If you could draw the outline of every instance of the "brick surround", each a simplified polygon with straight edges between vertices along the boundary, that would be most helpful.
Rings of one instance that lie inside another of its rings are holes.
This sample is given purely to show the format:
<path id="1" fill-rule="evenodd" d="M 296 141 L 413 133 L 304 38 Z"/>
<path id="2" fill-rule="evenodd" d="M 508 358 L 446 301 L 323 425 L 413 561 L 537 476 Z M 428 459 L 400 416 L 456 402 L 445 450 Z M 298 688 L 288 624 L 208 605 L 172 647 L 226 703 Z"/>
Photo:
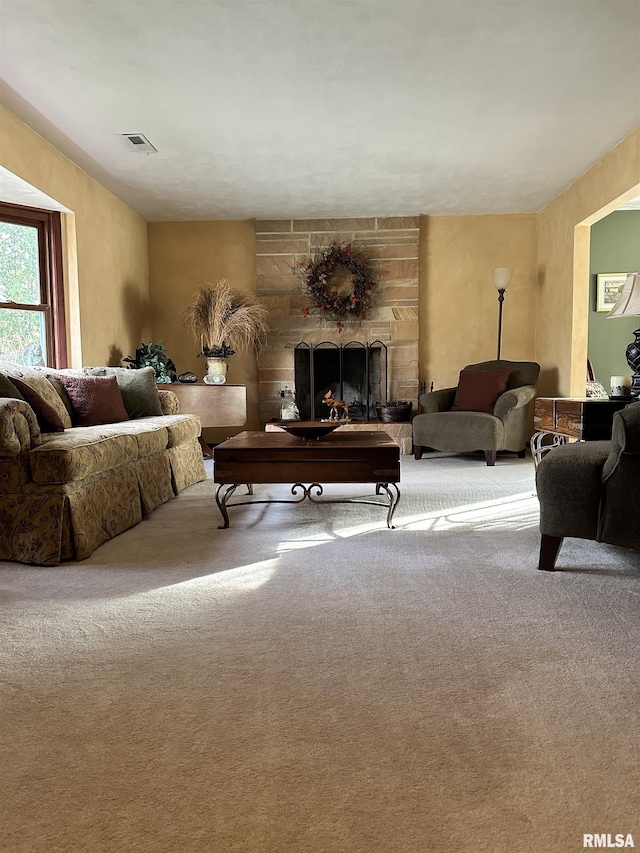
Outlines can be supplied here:
<path id="1" fill-rule="evenodd" d="M 354 340 L 362 342 L 383 341 L 388 349 L 388 398 L 412 400 L 416 412 L 419 387 L 418 348 L 419 217 L 367 217 L 348 219 L 301 220 L 269 220 L 256 222 L 257 294 L 270 309 L 270 332 L 259 359 L 260 420 L 265 423 L 280 414 L 280 401 L 278 394 L 283 383 L 294 388 L 294 346 L 302 340 L 312 345 L 327 340 L 339 344 Z M 334 240 L 367 248 L 372 256 L 377 279 L 376 301 L 368 319 L 338 332 L 335 322 L 319 321 L 315 316 L 303 317 L 302 309 L 308 302 L 294 273 L 295 264 L 300 258 L 329 245 Z"/>

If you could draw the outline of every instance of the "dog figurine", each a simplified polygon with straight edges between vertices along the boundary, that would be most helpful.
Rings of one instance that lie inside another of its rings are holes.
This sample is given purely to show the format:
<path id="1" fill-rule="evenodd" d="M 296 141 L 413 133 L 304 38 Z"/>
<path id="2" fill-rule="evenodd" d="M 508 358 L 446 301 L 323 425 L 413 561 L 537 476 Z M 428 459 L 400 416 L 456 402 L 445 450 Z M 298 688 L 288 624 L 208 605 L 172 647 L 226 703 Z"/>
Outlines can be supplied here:
<path id="1" fill-rule="evenodd" d="M 324 404 L 328 406 L 330 410 L 329 420 L 337 420 L 349 417 L 349 409 L 348 404 L 344 401 L 335 399 L 331 390 L 329 390 L 324 396 L 323 400 Z"/>

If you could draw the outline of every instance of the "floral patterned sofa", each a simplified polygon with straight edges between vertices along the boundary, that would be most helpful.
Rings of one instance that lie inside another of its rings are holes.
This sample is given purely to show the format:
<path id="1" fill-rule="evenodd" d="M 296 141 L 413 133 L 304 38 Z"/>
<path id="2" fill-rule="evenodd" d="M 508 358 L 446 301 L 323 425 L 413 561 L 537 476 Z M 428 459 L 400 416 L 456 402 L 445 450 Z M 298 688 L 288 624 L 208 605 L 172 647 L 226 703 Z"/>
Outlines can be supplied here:
<path id="1" fill-rule="evenodd" d="M 189 486 L 206 478 L 199 440 L 202 425 L 196 416 L 178 413 L 178 398 L 169 390 L 157 390 L 160 415 L 132 418 L 122 422 L 73 427 L 71 419 L 65 420 L 63 431 L 45 432 L 32 406 L 26 400 L 12 397 L 6 389 L 11 373 L 3 364 L 0 374 L 5 390 L 0 387 L 0 559 L 53 567 L 63 560 L 83 560 L 102 543 L 140 522 L 142 518 Z M 24 382 L 42 385 L 43 372 L 54 388 L 56 370 L 21 367 L 18 374 Z"/>

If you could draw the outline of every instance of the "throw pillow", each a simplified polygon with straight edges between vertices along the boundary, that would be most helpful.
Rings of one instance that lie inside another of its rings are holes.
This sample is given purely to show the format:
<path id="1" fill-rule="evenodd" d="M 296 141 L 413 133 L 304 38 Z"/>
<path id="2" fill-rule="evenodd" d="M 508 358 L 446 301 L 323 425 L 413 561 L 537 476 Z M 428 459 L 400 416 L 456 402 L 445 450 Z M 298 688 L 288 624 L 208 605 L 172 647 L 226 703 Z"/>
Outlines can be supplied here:
<path id="1" fill-rule="evenodd" d="M 59 379 L 69 396 L 74 413 L 74 426 L 88 426 L 120 422 L 129 420 L 115 376 L 102 377 L 94 376 L 60 376 Z"/>
<path id="2" fill-rule="evenodd" d="M 162 415 L 156 382 L 156 374 L 152 367 L 137 369 L 110 367 L 86 368 L 88 375 L 99 376 L 115 376 L 121 392 L 126 411 L 130 419 Z"/>
<path id="3" fill-rule="evenodd" d="M 60 375 L 68 375 L 81 376 L 85 375 L 82 370 L 65 369 L 61 370 L 51 369 L 53 368 L 40 368 L 40 370 L 54 387 L 60 397 L 72 420 L 74 416 L 74 412 L 72 404 L 68 394 L 64 386 L 60 380 Z"/>
<path id="4" fill-rule="evenodd" d="M 74 411 L 73 406 L 65 387 L 58 376 L 47 375 L 49 381 L 54 387 L 61 399 L 72 421 L 74 416 Z"/>
<path id="5" fill-rule="evenodd" d="M 59 414 L 49 401 L 40 395 L 32 386 L 22 379 L 16 377 L 12 377 L 12 381 L 22 395 L 22 397 L 33 409 L 42 432 L 60 432 L 65 430 L 65 424 Z"/>
<path id="6" fill-rule="evenodd" d="M 497 400 L 506 389 L 510 374 L 510 370 L 485 371 L 464 369 L 461 371 L 452 411 L 474 411 L 492 414 Z"/>
<path id="7" fill-rule="evenodd" d="M 28 384 L 32 390 L 56 412 L 57 416 L 55 422 L 60 421 L 63 429 L 70 428 L 72 424 L 70 416 L 61 398 L 53 385 L 46 376 L 44 371 L 36 368 L 13 366 L 3 371 L 16 386 L 16 379 Z M 31 402 L 24 393 L 22 386 L 17 386 L 30 404 Z"/>
<path id="8" fill-rule="evenodd" d="M 24 396 L 20 392 L 15 385 L 10 379 L 2 374 L 0 374 L 0 397 L 24 400 Z"/>

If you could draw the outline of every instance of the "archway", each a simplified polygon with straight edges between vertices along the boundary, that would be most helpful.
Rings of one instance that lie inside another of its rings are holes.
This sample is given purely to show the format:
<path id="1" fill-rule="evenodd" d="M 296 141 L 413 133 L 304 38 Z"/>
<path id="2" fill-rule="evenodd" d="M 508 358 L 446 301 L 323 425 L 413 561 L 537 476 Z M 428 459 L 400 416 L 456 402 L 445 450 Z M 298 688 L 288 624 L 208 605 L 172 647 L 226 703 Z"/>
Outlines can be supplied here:
<path id="1" fill-rule="evenodd" d="M 573 301 L 573 321 L 571 391 L 571 396 L 584 396 L 586 368 L 588 352 L 589 305 L 591 244 L 591 227 L 640 195 L 640 182 L 599 209 L 576 225 L 574 231 Z M 609 377 L 605 377 L 605 387 Z"/>

